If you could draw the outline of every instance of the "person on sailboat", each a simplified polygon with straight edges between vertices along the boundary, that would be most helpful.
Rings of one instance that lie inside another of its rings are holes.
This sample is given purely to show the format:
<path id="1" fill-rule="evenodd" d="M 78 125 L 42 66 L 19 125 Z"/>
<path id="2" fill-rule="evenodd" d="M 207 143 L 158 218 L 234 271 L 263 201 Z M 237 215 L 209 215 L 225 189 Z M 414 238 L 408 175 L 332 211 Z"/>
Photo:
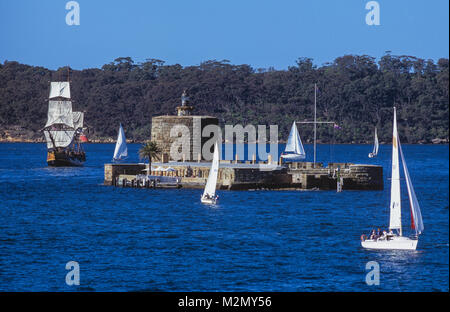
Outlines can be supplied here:
<path id="1" fill-rule="evenodd" d="M 214 199 L 214 196 L 211 196 L 211 195 L 207 193 L 207 194 L 204 195 L 204 198 L 209 199 Z M 218 200 L 219 196 L 217 194 L 215 197 L 215 200 Z"/>
<path id="2" fill-rule="evenodd" d="M 387 240 L 389 240 L 393 237 L 396 236 L 392 229 L 390 229 L 388 233 L 386 235 Z"/>

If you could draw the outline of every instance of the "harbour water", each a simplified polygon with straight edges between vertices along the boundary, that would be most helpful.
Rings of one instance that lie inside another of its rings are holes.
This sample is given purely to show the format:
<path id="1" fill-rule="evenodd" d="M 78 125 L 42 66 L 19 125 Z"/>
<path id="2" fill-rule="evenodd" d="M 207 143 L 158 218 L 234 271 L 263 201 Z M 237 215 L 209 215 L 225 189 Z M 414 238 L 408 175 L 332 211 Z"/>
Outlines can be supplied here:
<path id="1" fill-rule="evenodd" d="M 360 248 L 360 234 L 369 232 L 373 227 L 386 227 L 388 223 L 389 187 L 391 146 L 382 144 L 377 158 L 370 159 L 366 156 L 373 148 L 368 145 L 318 145 L 318 161 L 325 161 L 375 164 L 384 166 L 385 189 L 381 191 L 254 191 L 219 191 L 220 200 L 216 207 L 200 204 L 201 190 L 184 189 L 167 190 L 116 188 L 103 185 L 103 164 L 111 161 L 114 144 L 85 144 L 87 160 L 82 168 L 49 168 L 46 163 L 46 149 L 44 144 L 1 143 L 0 149 L 0 291 L 449 291 L 449 145 L 403 145 L 405 156 L 421 207 L 425 226 L 417 251 L 367 251 Z M 77 261 L 80 266 L 80 286 L 68 286 L 65 282 L 68 261 Z M 374 260 L 380 265 L 380 285 L 366 285 L 366 264 Z M 406 190 L 403 194 L 403 222 L 406 232 L 410 222 Z M 138 162 L 138 144 L 128 144 L 129 162 Z M 305 145 L 308 161 L 312 159 L 312 146 Z"/>

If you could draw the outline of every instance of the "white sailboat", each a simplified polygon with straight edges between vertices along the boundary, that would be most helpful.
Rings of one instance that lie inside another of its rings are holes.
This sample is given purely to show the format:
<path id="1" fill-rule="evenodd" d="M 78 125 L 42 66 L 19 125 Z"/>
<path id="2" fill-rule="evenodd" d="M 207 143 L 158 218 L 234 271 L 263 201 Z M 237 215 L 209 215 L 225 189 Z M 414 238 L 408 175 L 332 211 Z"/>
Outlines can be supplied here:
<path id="1" fill-rule="evenodd" d="M 219 164 L 219 151 L 217 142 L 216 141 L 214 148 L 213 160 L 211 166 L 211 167 L 205 188 L 201 198 L 201 202 L 207 204 L 216 204 L 218 197 L 215 193 L 216 191 L 216 187 L 218 174 Z"/>
<path id="2" fill-rule="evenodd" d="M 127 152 L 127 148 L 125 134 L 122 126 L 120 123 L 120 126 L 117 140 L 114 153 L 113 158 L 114 161 L 118 161 L 122 160 L 128 156 Z"/>
<path id="3" fill-rule="evenodd" d="M 368 156 L 369 158 L 373 158 L 373 157 L 377 156 L 379 147 L 379 145 L 377 133 L 377 128 L 375 128 L 374 146 L 373 150 Z"/>
<path id="4" fill-rule="evenodd" d="M 296 122 L 293 122 L 285 150 L 282 154 L 281 157 L 286 160 L 289 161 L 298 161 L 303 160 L 306 158 L 306 154 L 303 146 L 296 126 Z"/>
<path id="5" fill-rule="evenodd" d="M 422 232 L 424 228 L 420 208 L 409 174 L 404 157 L 398 136 L 397 129 L 396 111 L 394 107 L 393 135 L 392 154 L 392 168 L 391 189 L 390 212 L 390 218 L 389 233 L 384 232 L 383 234 L 378 236 L 373 232 L 367 240 L 364 235 L 361 238 L 361 243 L 363 248 L 372 249 L 416 250 L 418 242 L 418 237 Z M 415 232 L 415 236 L 411 238 L 402 235 L 401 208 L 400 168 L 399 165 L 399 151 L 401 156 L 406 182 L 411 212 L 411 227 Z"/>

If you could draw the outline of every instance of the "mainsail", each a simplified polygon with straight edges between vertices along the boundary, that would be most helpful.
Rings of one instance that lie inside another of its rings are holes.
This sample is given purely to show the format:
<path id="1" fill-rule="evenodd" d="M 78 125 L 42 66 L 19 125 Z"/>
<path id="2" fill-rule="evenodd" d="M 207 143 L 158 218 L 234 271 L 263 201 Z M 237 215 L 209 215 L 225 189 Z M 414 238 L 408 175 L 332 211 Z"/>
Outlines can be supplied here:
<path id="1" fill-rule="evenodd" d="M 71 130 L 45 130 L 44 133 L 47 143 L 47 148 L 61 147 L 64 148 L 68 146 L 72 143 L 74 137 L 75 131 Z"/>
<path id="2" fill-rule="evenodd" d="M 127 157 L 127 149 L 126 140 L 123 128 L 121 124 L 120 123 L 120 127 L 117 140 L 113 157 L 113 160 L 120 160 L 126 157 Z"/>
<path id="3" fill-rule="evenodd" d="M 50 100 L 48 110 L 48 119 L 45 128 L 57 124 L 64 125 L 68 127 L 73 128 L 72 103 L 71 101 L 54 101 Z"/>
<path id="4" fill-rule="evenodd" d="M 82 123 L 82 117 L 78 116 L 76 127 L 74 127 L 74 114 L 80 114 L 72 112 L 72 103 L 70 100 L 70 86 L 69 82 L 51 82 L 48 111 L 48 118 L 44 129 L 44 133 L 47 143 L 47 148 L 64 148 L 70 145 L 74 138 L 76 129 L 79 125 L 80 118 Z"/>
<path id="5" fill-rule="evenodd" d="M 373 150 L 372 155 L 375 156 L 378 154 L 379 145 L 377 133 L 377 128 L 375 128 L 375 135 L 374 142 L 374 146 Z"/>
<path id="6" fill-rule="evenodd" d="M 398 141 L 399 148 L 402 162 L 405 176 L 409 199 L 411 212 L 411 227 L 415 230 L 417 234 L 421 234 L 424 228 L 420 207 L 412 184 L 407 166 L 404 157 L 401 146 L 400 141 Z"/>
<path id="7" fill-rule="evenodd" d="M 301 141 L 295 122 L 293 122 L 291 129 L 286 147 L 284 152 L 287 153 L 291 153 L 296 154 L 296 156 L 300 159 L 304 159 L 306 156 L 306 154 Z"/>
<path id="8" fill-rule="evenodd" d="M 216 141 L 214 148 L 213 160 L 207 181 L 202 198 L 204 198 L 208 194 L 210 198 L 214 198 L 215 196 L 216 187 L 218 174 L 219 164 L 219 150 L 217 142 Z"/>
<path id="9" fill-rule="evenodd" d="M 391 188 L 390 213 L 390 222 L 389 229 L 395 229 L 399 230 L 401 235 L 402 228 L 401 223 L 401 204 L 400 181 L 399 154 L 398 149 L 398 137 L 397 126 L 396 111 L 394 107 L 393 133 L 392 150 L 392 165 Z"/>

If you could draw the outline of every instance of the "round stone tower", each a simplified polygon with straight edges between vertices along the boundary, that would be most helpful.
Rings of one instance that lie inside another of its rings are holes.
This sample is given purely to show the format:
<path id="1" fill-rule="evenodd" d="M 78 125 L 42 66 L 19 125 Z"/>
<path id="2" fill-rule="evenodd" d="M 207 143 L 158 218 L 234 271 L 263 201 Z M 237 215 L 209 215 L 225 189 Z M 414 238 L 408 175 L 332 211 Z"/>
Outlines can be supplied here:
<path id="1" fill-rule="evenodd" d="M 162 151 L 163 156 L 162 160 L 187 161 L 192 161 L 205 160 L 202 154 L 203 145 L 214 135 L 207 137 L 202 137 L 203 129 L 209 125 L 219 125 L 218 118 L 205 115 L 192 115 L 194 108 L 190 103 L 186 88 L 181 95 L 181 106 L 177 106 L 177 116 L 169 115 L 152 117 L 151 140 L 157 143 Z M 174 143 L 178 144 L 181 142 L 189 146 L 189 152 L 185 154 L 180 158 L 174 159 L 171 154 L 171 148 Z"/>

